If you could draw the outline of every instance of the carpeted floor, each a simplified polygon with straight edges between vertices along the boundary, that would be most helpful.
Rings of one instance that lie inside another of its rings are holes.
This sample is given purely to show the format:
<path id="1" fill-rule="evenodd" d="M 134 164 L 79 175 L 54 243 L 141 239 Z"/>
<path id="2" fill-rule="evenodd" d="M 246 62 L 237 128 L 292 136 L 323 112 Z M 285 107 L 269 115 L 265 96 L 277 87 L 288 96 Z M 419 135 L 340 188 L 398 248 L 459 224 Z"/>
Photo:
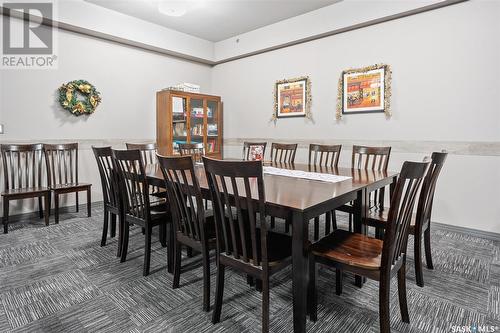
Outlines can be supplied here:
<path id="1" fill-rule="evenodd" d="M 117 239 L 109 239 L 107 247 L 99 247 L 102 224 L 102 207 L 95 205 L 92 218 L 83 217 L 84 213 L 64 213 L 59 225 L 43 226 L 42 221 L 37 219 L 11 224 L 8 235 L 0 234 L 0 332 L 260 332 L 261 297 L 259 293 L 247 285 L 245 277 L 229 271 L 226 275 L 226 285 L 221 321 L 218 325 L 211 325 L 211 313 L 202 312 L 202 271 L 199 257 L 184 258 L 180 289 L 171 289 L 172 277 L 166 271 L 166 251 L 154 238 L 151 275 L 142 277 L 143 249 L 143 237 L 139 228 L 131 230 L 130 251 L 127 262 L 121 264 L 115 256 Z M 392 285 L 391 312 L 392 332 L 456 332 L 457 326 L 465 326 L 473 332 L 480 332 L 484 325 L 500 333 L 500 242 L 449 231 L 435 227 L 432 232 L 434 271 L 424 269 L 425 288 L 415 286 L 412 250 L 408 262 L 408 296 L 411 325 L 401 323 L 395 278 Z M 361 289 L 354 286 L 352 278 L 346 277 L 343 296 L 336 296 L 334 290 L 334 272 L 320 266 L 318 281 L 319 294 L 318 322 L 307 322 L 309 332 L 378 332 L 378 285 L 371 280 Z M 289 269 L 272 278 L 270 315 L 272 332 L 291 332 L 293 328 L 292 319 L 291 270 Z M 212 305 L 215 288 L 215 267 L 212 263 Z M 413 239 L 408 246 L 413 249 Z"/>

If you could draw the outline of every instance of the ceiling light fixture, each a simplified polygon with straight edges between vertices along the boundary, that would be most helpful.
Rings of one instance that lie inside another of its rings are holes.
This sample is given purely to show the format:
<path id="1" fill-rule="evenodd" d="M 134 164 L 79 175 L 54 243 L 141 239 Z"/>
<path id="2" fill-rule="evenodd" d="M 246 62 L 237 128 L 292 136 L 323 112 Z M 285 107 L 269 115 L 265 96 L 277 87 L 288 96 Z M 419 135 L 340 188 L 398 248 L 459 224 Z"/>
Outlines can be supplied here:
<path id="1" fill-rule="evenodd" d="M 158 4 L 158 8 L 159 12 L 163 14 L 168 16 L 179 17 L 185 15 L 189 8 L 189 1 L 159 1 Z"/>

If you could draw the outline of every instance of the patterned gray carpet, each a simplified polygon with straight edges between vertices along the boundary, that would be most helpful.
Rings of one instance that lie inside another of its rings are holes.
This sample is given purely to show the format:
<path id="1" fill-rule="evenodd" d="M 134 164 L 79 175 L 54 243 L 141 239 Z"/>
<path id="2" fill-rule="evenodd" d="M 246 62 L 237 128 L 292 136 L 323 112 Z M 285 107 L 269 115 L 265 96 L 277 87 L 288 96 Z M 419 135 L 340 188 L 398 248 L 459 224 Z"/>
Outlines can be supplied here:
<path id="1" fill-rule="evenodd" d="M 85 218 L 82 213 L 64 213 L 59 224 L 44 227 L 38 218 L 10 225 L 9 235 L 0 235 L 0 332 L 260 332 L 261 295 L 246 284 L 246 278 L 230 271 L 226 275 L 226 286 L 221 321 L 217 326 L 210 323 L 211 313 L 202 312 L 202 271 L 199 257 L 184 258 L 180 289 L 171 290 L 172 278 L 166 271 L 166 250 L 154 241 L 150 276 L 142 277 L 143 249 L 143 236 L 138 228 L 132 228 L 130 250 L 127 262 L 121 264 L 116 256 L 116 239 L 109 240 L 107 247 L 99 247 L 102 224 L 102 207 L 95 205 L 92 218 Z M 395 279 L 392 285 L 391 322 L 392 332 L 453 332 L 457 325 L 478 333 L 485 326 L 500 332 L 500 242 L 435 228 L 432 232 L 434 271 L 424 269 L 425 288 L 416 287 L 414 280 L 413 256 L 409 253 L 408 272 L 408 297 L 411 325 L 401 323 Z M 346 277 L 343 296 L 338 297 L 334 291 L 334 273 L 321 266 L 318 279 L 319 296 L 318 322 L 306 324 L 310 332 L 379 332 L 377 283 L 370 281 L 361 289 L 354 286 L 352 278 Z M 291 332 L 292 325 L 291 269 L 279 274 L 272 279 L 270 316 L 272 332 Z M 215 267 L 212 263 L 212 304 L 215 288 Z M 409 248 L 414 246 L 411 238 Z"/>

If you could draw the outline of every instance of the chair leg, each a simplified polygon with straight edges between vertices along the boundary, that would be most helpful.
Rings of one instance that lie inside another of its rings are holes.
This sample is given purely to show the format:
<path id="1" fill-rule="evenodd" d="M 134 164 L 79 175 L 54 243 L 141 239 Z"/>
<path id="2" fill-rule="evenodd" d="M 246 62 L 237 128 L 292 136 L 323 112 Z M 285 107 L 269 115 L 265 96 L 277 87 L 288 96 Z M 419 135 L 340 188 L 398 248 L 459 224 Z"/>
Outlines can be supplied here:
<path id="1" fill-rule="evenodd" d="M 253 276 L 247 274 L 247 284 L 252 287 L 255 286 L 255 281 L 253 277 Z"/>
<path id="2" fill-rule="evenodd" d="M 319 239 L 319 217 L 315 217 L 314 220 L 314 239 L 315 241 Z"/>
<path id="3" fill-rule="evenodd" d="M 398 272 L 398 292 L 400 308 L 402 320 L 403 322 L 408 323 L 410 322 L 409 317 L 409 315 L 407 303 L 406 280 L 406 263 L 403 263 L 403 264 L 399 271 Z"/>
<path id="4" fill-rule="evenodd" d="M 275 227 L 275 217 L 272 217 L 271 215 L 270 224 L 271 229 L 274 229 Z"/>
<path id="5" fill-rule="evenodd" d="M 49 226 L 50 210 L 50 200 L 51 194 L 49 191 L 44 197 L 44 205 L 45 205 L 44 209 L 44 213 L 45 225 L 48 226 Z"/>
<path id="6" fill-rule="evenodd" d="M 336 295 L 341 295 L 343 290 L 343 270 L 338 268 L 336 268 Z"/>
<path id="7" fill-rule="evenodd" d="M 91 217 L 91 192 L 90 188 L 88 189 L 87 190 L 87 216 L 90 217 Z"/>
<path id="8" fill-rule="evenodd" d="M 382 333 L 390 333 L 390 316 L 389 318 L 390 312 L 389 306 L 390 298 L 390 278 L 385 276 L 381 276 L 379 288 L 379 309 L 380 331 Z M 384 275 L 386 274 L 381 274 Z"/>
<path id="9" fill-rule="evenodd" d="M 187 256 L 188 258 L 192 258 L 193 256 L 193 249 L 190 247 L 186 247 Z"/>
<path id="10" fill-rule="evenodd" d="M 180 276 L 181 268 L 181 253 L 182 249 L 181 244 L 176 241 L 178 240 L 175 240 L 174 261 L 174 268 L 173 284 L 172 288 L 175 289 L 179 287 Z"/>
<path id="11" fill-rule="evenodd" d="M 325 235 L 326 235 L 330 234 L 331 230 L 331 220 L 332 220 L 331 216 L 331 212 L 327 212 L 325 215 Z"/>
<path id="12" fill-rule="evenodd" d="M 150 267 L 151 249 L 151 241 L 152 227 L 148 224 L 145 229 L 146 229 L 145 241 L 144 258 L 143 276 L 148 276 L 150 271 Z"/>
<path id="13" fill-rule="evenodd" d="M 219 263 L 217 269 L 216 293 L 215 298 L 215 304 L 212 319 L 212 323 L 215 324 L 219 322 L 220 322 L 220 318 L 221 314 L 222 304 L 224 288 L 224 280 L 225 266 Z"/>
<path id="14" fill-rule="evenodd" d="M 174 242 L 175 244 L 174 237 L 173 223 L 168 223 L 166 227 L 167 239 L 168 237 L 167 244 L 167 270 L 169 273 L 173 273 L 174 271 Z"/>
<path id="15" fill-rule="evenodd" d="M 41 196 L 39 198 L 38 196 L 38 201 L 39 217 L 40 219 L 43 218 L 44 214 L 43 213 L 43 207 L 42 200 L 43 200 Z"/>
<path id="16" fill-rule="evenodd" d="M 290 232 L 290 228 L 291 222 L 289 219 L 285 219 L 285 233 L 289 234 L 288 233 Z"/>
<path id="17" fill-rule="evenodd" d="M 265 277 L 262 281 L 262 332 L 264 333 L 268 333 L 269 331 L 269 300 L 269 277 Z"/>
<path id="18" fill-rule="evenodd" d="M 429 225 L 425 231 L 424 234 L 424 239 L 425 251 L 427 267 L 430 269 L 434 269 L 432 259 L 431 252 L 430 225 Z"/>
<path id="19" fill-rule="evenodd" d="M 123 225 L 122 229 L 123 229 L 122 241 L 121 252 L 121 262 L 125 262 L 128 250 L 129 232 L 129 223 L 127 220 L 126 222 L 124 218 L 122 219 L 125 221 L 121 222 Z"/>
<path id="20" fill-rule="evenodd" d="M 55 216 L 55 224 L 58 224 L 59 222 L 59 194 L 56 192 L 54 192 L 54 198 L 55 212 L 54 210 Z"/>
<path id="21" fill-rule="evenodd" d="M 121 257 L 122 256 L 124 245 L 123 247 L 124 241 L 125 227 L 125 223 L 124 218 L 122 218 L 121 214 L 117 216 L 118 220 L 118 236 L 117 257 Z"/>
<path id="22" fill-rule="evenodd" d="M 414 237 L 414 254 L 415 270 L 416 282 L 418 286 L 423 287 L 424 285 L 423 279 L 422 262 L 422 242 L 421 235 L 415 234 Z"/>
<path id="23" fill-rule="evenodd" d="M 210 259 L 209 254 L 208 247 L 206 247 L 202 249 L 203 271 L 203 310 L 207 312 L 210 311 Z"/>
<path id="24" fill-rule="evenodd" d="M 75 198 L 76 208 L 76 212 L 79 212 L 79 192 L 77 192 L 79 191 L 75 192 Z"/>
<path id="25" fill-rule="evenodd" d="M 263 283 L 261 279 L 255 279 L 255 287 L 256 291 L 261 292 L 262 292 L 263 288 Z"/>
<path id="26" fill-rule="evenodd" d="M 4 234 L 7 234 L 8 232 L 8 227 L 9 209 L 9 201 L 8 199 L 4 197 L 3 200 L 3 215 L 2 220 L 4 232 Z"/>
<path id="27" fill-rule="evenodd" d="M 162 247 L 166 247 L 167 246 L 166 237 L 166 224 L 163 223 L 159 225 L 159 239 L 162 246 Z"/>
<path id="28" fill-rule="evenodd" d="M 105 208 L 104 213 L 104 215 L 103 228 L 101 242 L 101 247 L 105 246 L 108 233 L 109 216 L 110 214 Z"/>
<path id="29" fill-rule="evenodd" d="M 348 225 L 349 229 L 349 232 L 352 232 L 353 226 L 353 220 L 352 222 L 353 218 L 351 217 L 353 217 L 351 213 L 348 213 L 349 217 L 349 227 Z"/>
<path id="30" fill-rule="evenodd" d="M 314 322 L 317 321 L 317 296 L 316 283 L 317 267 L 314 256 L 310 254 L 309 259 L 309 280 L 307 297 L 308 301 L 308 313 L 310 317 L 310 320 Z"/>
<path id="31" fill-rule="evenodd" d="M 110 237 L 113 238 L 116 236 L 116 224 L 117 216 L 115 214 L 111 214 L 111 228 Z"/>
<path id="32" fill-rule="evenodd" d="M 332 217 L 332 224 L 333 230 L 337 229 L 337 226 L 336 211 L 334 210 L 331 211 Z"/>

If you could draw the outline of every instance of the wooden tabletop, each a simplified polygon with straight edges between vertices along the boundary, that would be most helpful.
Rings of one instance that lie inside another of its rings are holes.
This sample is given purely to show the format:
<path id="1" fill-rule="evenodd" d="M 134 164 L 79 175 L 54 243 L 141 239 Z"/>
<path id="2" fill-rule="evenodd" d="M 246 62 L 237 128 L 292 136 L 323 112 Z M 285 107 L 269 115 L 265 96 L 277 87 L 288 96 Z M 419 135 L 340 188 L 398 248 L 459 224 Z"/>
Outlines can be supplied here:
<path id="1" fill-rule="evenodd" d="M 273 206 L 277 206 L 303 212 L 316 206 L 336 198 L 342 198 L 346 196 L 354 196 L 359 189 L 365 187 L 376 186 L 378 182 L 386 182 L 388 178 L 396 177 L 398 173 L 372 170 L 363 170 L 347 168 L 342 168 L 316 167 L 305 164 L 277 164 L 265 163 L 265 165 L 286 169 L 335 174 L 336 175 L 353 177 L 336 183 L 283 176 L 264 174 L 264 178 L 266 203 Z M 157 164 L 146 165 L 146 174 L 151 184 L 164 187 L 163 175 Z M 203 192 L 208 193 L 208 187 L 203 165 L 196 163 L 195 170 L 201 188 Z M 251 192 L 256 192 L 253 188 Z"/>

